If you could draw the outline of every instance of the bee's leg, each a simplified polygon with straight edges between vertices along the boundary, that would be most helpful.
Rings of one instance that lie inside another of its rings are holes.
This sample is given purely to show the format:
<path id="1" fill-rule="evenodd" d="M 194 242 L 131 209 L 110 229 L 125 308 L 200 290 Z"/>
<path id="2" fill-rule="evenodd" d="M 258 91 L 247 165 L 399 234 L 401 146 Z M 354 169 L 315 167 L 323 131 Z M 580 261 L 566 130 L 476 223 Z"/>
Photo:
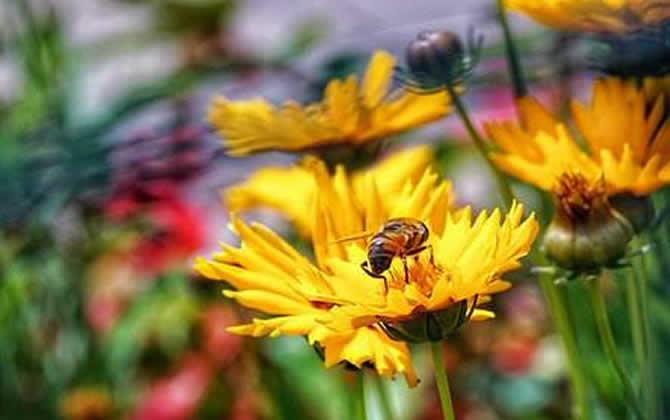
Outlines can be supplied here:
<path id="1" fill-rule="evenodd" d="M 385 276 L 373 273 L 369 268 L 368 265 L 368 261 L 364 261 L 361 265 L 361 267 L 365 273 L 374 278 L 382 279 L 384 280 L 385 294 L 389 293 L 388 292 L 388 282 Z"/>
<path id="2" fill-rule="evenodd" d="M 406 256 L 409 256 L 416 255 L 421 252 L 427 249 L 430 249 L 430 262 L 433 266 L 434 264 L 434 257 L 433 246 L 431 245 L 425 245 L 412 250 L 407 253 Z"/>
<path id="3" fill-rule="evenodd" d="M 477 305 L 478 298 L 478 294 L 475 294 L 474 296 L 472 305 L 466 317 L 466 320 L 469 320 L 472 316 Z"/>
<path id="4" fill-rule="evenodd" d="M 402 258 L 404 268 L 405 282 L 407 284 L 409 284 L 409 280 L 408 269 L 407 260 L 406 258 Z"/>

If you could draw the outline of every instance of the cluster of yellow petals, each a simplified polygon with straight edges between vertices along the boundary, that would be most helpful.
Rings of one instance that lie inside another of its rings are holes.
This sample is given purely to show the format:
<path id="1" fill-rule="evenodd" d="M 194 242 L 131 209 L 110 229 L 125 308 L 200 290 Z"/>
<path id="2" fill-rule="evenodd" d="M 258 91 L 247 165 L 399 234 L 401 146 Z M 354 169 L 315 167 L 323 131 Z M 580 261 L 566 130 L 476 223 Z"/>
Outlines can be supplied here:
<path id="1" fill-rule="evenodd" d="M 563 174 L 581 174 L 591 185 L 603 181 L 607 186 L 609 194 L 628 192 L 638 195 L 646 195 L 662 187 L 670 181 L 670 121 L 666 118 L 667 112 L 665 98 L 656 92 L 653 96 L 646 95 L 644 88 L 638 87 L 634 82 L 611 78 L 598 80 L 594 83 L 592 98 L 588 106 L 573 100 L 571 107 L 574 123 L 586 145 L 586 150 L 577 142 L 568 125 L 555 119 L 539 102 L 530 97 L 519 99 L 518 106 L 522 121 L 488 123 L 485 129 L 501 150 L 492 154 L 492 158 L 499 167 L 514 176 L 547 191 L 552 191 Z"/>
<path id="2" fill-rule="evenodd" d="M 307 163 L 288 167 L 266 167 L 257 171 L 248 179 L 227 189 L 224 194 L 224 200 L 227 208 L 234 213 L 257 208 L 268 208 L 276 210 L 291 221 L 303 237 L 311 238 L 314 226 L 313 207 L 317 189 L 313 171 L 309 169 Z M 383 206 L 393 206 L 398 197 L 398 193 L 407 182 L 416 182 L 433 163 L 434 157 L 431 147 L 426 146 L 417 146 L 393 153 L 379 161 L 371 168 L 354 172 L 351 176 L 352 189 L 357 197 L 362 197 L 367 193 L 365 187 L 365 178 L 373 178 L 380 195 L 384 197 Z M 335 174 L 338 184 L 346 183 L 347 176 L 343 168 L 338 168 Z"/>
<path id="3" fill-rule="evenodd" d="M 223 250 L 211 260 L 197 259 L 196 270 L 206 277 L 225 280 L 236 289 L 224 293 L 245 306 L 274 316 L 266 319 L 255 319 L 249 324 L 230 328 L 235 333 L 254 336 L 303 335 L 323 349 L 326 366 L 347 362 L 359 367 L 366 365 L 374 367 L 380 375 L 389 377 L 402 372 L 412 387 L 417 383 L 407 344 L 389 339 L 378 324 L 380 317 L 401 316 L 423 310 L 439 310 L 461 300 L 495 293 L 510 287 L 501 277 L 506 272 L 519 267 L 519 259 L 528 252 L 538 230 L 534 217 L 523 220 L 523 208 L 516 204 L 504 221 L 500 212 L 482 213 L 474 220 L 469 209 L 451 212 L 453 198 L 450 183 L 442 180 L 428 168 L 417 181 L 407 180 L 394 192 L 382 194 L 381 181 L 374 169 L 351 177 L 341 166 L 331 176 L 324 163 L 310 157 L 301 166 L 313 176 L 315 184 L 312 212 L 314 223 L 311 233 L 316 263 L 311 262 L 273 232 L 259 224 L 248 225 L 233 216 L 232 228 L 242 240 L 239 248 L 223 245 Z M 366 239 L 336 242 L 359 233 L 377 231 L 384 222 L 392 217 L 410 217 L 423 221 L 430 229 L 430 242 L 434 248 L 435 262 L 430 264 L 427 250 L 416 261 L 412 258 L 410 285 L 405 285 L 400 261 L 395 261 L 390 269 L 391 289 L 386 293 L 382 281 L 369 276 L 359 267 L 366 258 Z M 476 309 L 473 319 L 486 319 L 494 314 Z"/>
<path id="4" fill-rule="evenodd" d="M 348 362 L 360 368 L 369 363 L 382 376 L 389 377 L 402 372 L 411 386 L 416 386 L 418 380 L 412 366 L 409 350 L 404 343 L 392 341 L 376 326 L 344 330 L 336 332 L 324 326 L 319 320 L 329 315 L 333 305 L 318 302 L 312 296 L 320 294 L 332 294 L 340 279 L 326 275 L 275 233 L 260 224 L 249 225 L 234 217 L 232 227 L 241 239 L 241 248 L 224 245 L 222 252 L 215 255 L 211 261 L 200 258 L 196 261 L 195 269 L 201 274 L 211 279 L 224 280 L 236 289 L 226 291 L 225 295 L 235 299 L 242 305 L 273 316 L 266 319 L 254 319 L 252 323 L 229 328 L 229 332 L 256 337 L 288 335 L 306 336 L 311 345 L 318 344 L 323 351 L 326 368 L 342 362 Z"/>
<path id="5" fill-rule="evenodd" d="M 362 82 L 354 74 L 343 80 L 333 80 L 328 83 L 322 101 L 304 106 L 291 100 L 277 107 L 262 99 L 231 101 L 223 97 L 215 98 L 209 112 L 209 120 L 222 137 L 229 153 L 238 156 L 265 150 L 281 150 L 298 151 L 326 145 L 339 144 L 361 145 L 441 118 L 450 110 L 448 95 L 444 92 L 426 95 L 391 89 L 395 61 L 392 55 L 384 51 L 377 51 L 372 57 Z"/>
<path id="6" fill-rule="evenodd" d="M 316 223 L 311 231 L 317 260 L 316 266 L 273 232 L 259 224 L 248 225 L 233 216 L 232 228 L 241 239 L 240 249 L 223 244 L 223 250 L 208 261 L 200 257 L 196 262 L 196 271 L 208 278 L 224 280 L 238 290 L 226 291 L 226 295 L 237 300 L 241 305 L 275 316 L 268 319 L 254 319 L 251 324 L 234 327 L 229 330 L 234 333 L 254 336 L 305 335 L 311 344 L 318 344 L 323 349 L 326 366 L 347 362 L 359 367 L 368 364 L 373 366 L 380 375 L 389 377 L 402 372 L 412 387 L 418 383 L 406 344 L 392 340 L 376 325 L 336 330 L 324 326 L 323 322 L 340 303 L 351 301 L 353 297 L 368 294 L 381 295 L 382 285 L 377 279 L 371 279 L 360 269 L 360 261 L 352 272 L 341 273 L 333 269 L 338 264 L 334 255 L 342 256 L 343 245 L 332 245 L 323 241 L 325 232 L 330 232 L 338 238 L 372 228 L 377 229 L 392 212 L 386 209 L 411 207 L 415 213 L 421 208 L 428 214 L 435 212 L 446 214 L 453 201 L 450 184 L 444 181 L 435 187 L 437 177 L 426 169 L 418 181 L 414 182 L 410 178 L 389 185 L 387 191 L 381 196 L 382 187 L 389 179 L 382 179 L 382 175 L 390 174 L 393 164 L 407 152 L 401 152 L 369 170 L 350 176 L 342 166 L 338 167 L 333 175 L 329 174 L 324 164 L 314 158 L 308 158 L 302 163 L 300 175 L 309 174 L 314 184 L 310 190 L 315 195 L 310 216 Z M 323 210 L 327 207 L 336 216 L 325 220 Z M 351 263 L 343 258 L 342 263 Z"/>
<path id="7" fill-rule="evenodd" d="M 666 0 L 505 0 L 506 7 L 525 14 L 541 23 L 560 30 L 592 32 L 626 33 L 637 30 L 644 26 L 658 24 L 670 18 L 670 3 Z"/>
<path id="8" fill-rule="evenodd" d="M 522 206 L 516 203 L 504 218 L 499 209 L 489 214 L 484 211 L 474 218 L 469 208 L 421 219 L 432 230 L 429 242 L 433 249 L 434 261 L 430 261 L 430 251 L 423 251 L 418 259 L 409 259 L 410 270 L 409 283 L 405 284 L 402 264 L 396 260 L 390 269 L 392 278 L 388 294 L 381 287 L 369 288 L 366 294 L 353 295 L 332 312 L 327 324 L 336 330 L 375 324 L 381 320 L 390 321 L 401 321 L 424 312 L 440 311 L 462 301 L 479 304 L 487 302 L 490 295 L 507 290 L 511 285 L 501 277 L 506 273 L 520 267 L 520 259 L 527 255 L 538 232 L 538 225 L 533 215 L 524 219 Z M 324 263 L 331 268 L 336 278 L 349 277 L 352 285 L 381 281 L 365 276 L 356 264 L 365 259 L 365 248 L 358 245 L 350 245 L 347 250 L 348 261 L 339 258 L 327 259 Z M 485 320 L 493 317 L 494 313 L 481 309 L 473 309 L 472 320 Z M 328 301 L 328 297 L 321 297 L 324 301 Z"/>

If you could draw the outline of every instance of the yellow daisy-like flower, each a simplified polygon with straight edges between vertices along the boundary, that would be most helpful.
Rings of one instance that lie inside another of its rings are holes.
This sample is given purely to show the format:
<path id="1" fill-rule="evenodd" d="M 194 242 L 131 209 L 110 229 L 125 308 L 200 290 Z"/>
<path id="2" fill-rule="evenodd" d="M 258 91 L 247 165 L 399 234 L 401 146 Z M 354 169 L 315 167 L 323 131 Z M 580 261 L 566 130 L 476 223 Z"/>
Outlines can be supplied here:
<path id="1" fill-rule="evenodd" d="M 481 304 L 488 302 L 490 295 L 507 290 L 511 286 L 501 276 L 520 267 L 520 261 L 530 250 L 539 228 L 534 216 L 523 219 L 523 207 L 515 203 L 506 217 L 497 210 L 490 214 L 483 212 L 473 220 L 472 212 L 467 208 L 456 213 L 434 211 L 429 214 L 409 204 L 394 215 L 420 219 L 430 230 L 428 242 L 430 248 L 407 260 L 409 274 L 406 279 L 402 262 L 397 257 L 386 275 L 389 285 L 388 293 L 379 287 L 380 280 L 372 278 L 360 270 L 360 264 L 367 259 L 366 247 L 361 244 L 348 245 L 336 255 L 321 259 L 324 266 L 329 267 L 334 277 L 348 280 L 338 286 L 350 290 L 345 302 L 331 312 L 324 322 L 336 331 L 365 326 L 380 326 L 395 339 L 412 342 L 439 341 L 452 333 L 469 319 L 484 320 L 494 317 L 494 312 L 477 308 Z M 327 246 L 339 235 L 327 230 L 324 236 L 316 239 L 316 246 L 324 253 Z M 333 218 L 335 213 L 323 206 L 323 218 Z M 324 302 L 330 301 L 329 296 L 320 296 Z"/>
<path id="2" fill-rule="evenodd" d="M 382 296 L 383 288 L 382 283 L 365 275 L 360 266 L 361 261 L 351 262 L 344 249 L 354 245 L 364 248 L 366 243 L 362 240 L 345 246 L 341 244 L 328 245 L 325 238 L 339 238 L 371 229 L 376 229 L 389 217 L 406 214 L 426 218 L 441 214 L 444 221 L 452 201 L 451 186 L 446 181 L 436 185 L 437 176 L 427 170 L 417 183 L 409 181 L 396 191 L 382 196 L 380 186 L 384 181 L 377 178 L 373 172 L 366 173 L 356 182 L 341 168 L 332 177 L 322 162 L 312 158 L 304 163 L 318 184 L 313 209 L 314 224 L 313 235 L 317 265 L 313 264 L 275 234 L 261 225 L 248 225 L 233 217 L 233 229 L 241 237 L 241 248 L 227 246 L 210 261 L 201 258 L 196 261 L 196 271 L 209 278 L 225 280 L 238 290 L 225 293 L 243 305 L 275 316 L 268 319 L 255 319 L 251 324 L 230 328 L 232 332 L 251 336 L 304 335 L 312 343 L 323 350 L 326 367 L 345 361 L 356 366 L 372 365 L 382 377 L 403 373 L 411 387 L 417 383 L 407 346 L 388 338 L 379 325 L 334 330 L 323 326 L 322 322 L 343 303 L 349 302 L 355 296 Z M 332 217 L 324 217 L 324 206 L 330 209 Z M 352 269 L 340 272 L 337 262 Z"/>
<path id="3" fill-rule="evenodd" d="M 658 24 L 670 18 L 670 4 L 665 0 L 506 0 L 506 5 L 510 10 L 514 10 L 525 14 L 541 23 L 560 30 L 591 32 L 598 33 L 602 32 L 621 33 L 637 30 L 644 26 Z"/>
<path id="4" fill-rule="evenodd" d="M 653 101 L 633 82 L 627 82 L 612 77 L 594 82 L 592 100 L 587 106 L 573 100 L 572 109 L 574 121 L 588 147 L 588 152 L 582 148 L 570 132 L 566 124 L 554 119 L 548 111 L 534 99 L 529 97 L 521 99 L 518 104 L 523 121 L 530 123 L 521 125 L 515 122 L 488 123 L 485 128 L 501 150 L 492 154 L 493 161 L 505 171 L 544 190 L 551 191 L 556 187 L 564 174 L 578 174 L 592 185 L 604 181 L 608 195 L 627 192 L 640 196 L 649 194 L 670 182 L 670 123 L 665 117 L 665 104 L 663 95 L 657 94 Z"/>
<path id="5" fill-rule="evenodd" d="M 323 352 L 326 368 L 342 362 L 348 362 L 360 368 L 368 364 L 372 365 L 381 376 L 389 377 L 402 372 L 411 386 L 416 386 L 418 380 L 412 366 L 408 348 L 402 343 L 393 342 L 377 327 L 351 329 L 335 332 L 321 324 L 318 320 L 328 315 L 335 305 L 331 303 L 318 301 L 313 295 L 332 294 L 338 279 L 326 275 L 276 234 L 260 224 L 248 225 L 235 217 L 231 225 L 241 239 L 241 248 L 224 246 L 223 250 L 210 261 L 201 258 L 197 260 L 195 269 L 207 278 L 224 280 L 238 290 L 226 291 L 225 295 L 235 299 L 244 306 L 274 316 L 266 319 L 254 319 L 253 323 L 229 328 L 232 333 L 257 337 L 268 335 L 275 337 L 282 335 L 305 335 L 311 345 L 318 345 Z"/>
<path id="6" fill-rule="evenodd" d="M 392 78 L 395 60 L 388 52 L 377 51 L 372 58 L 361 84 L 354 74 L 343 80 L 333 80 L 328 83 L 322 101 L 305 106 L 289 101 L 277 108 L 263 99 L 243 101 L 230 101 L 223 97 L 215 98 L 209 112 L 209 120 L 223 138 L 229 153 L 238 156 L 265 150 L 281 150 L 298 151 L 326 145 L 343 144 L 360 145 L 442 118 L 449 110 L 450 106 L 448 97 L 445 92 L 423 95 L 402 91 L 391 91 Z"/>
<path id="7" fill-rule="evenodd" d="M 226 190 L 224 194 L 225 204 L 230 211 L 239 212 L 261 207 L 271 208 L 277 210 L 289 219 L 304 237 L 310 237 L 313 231 L 314 219 L 312 210 L 316 193 L 316 185 L 313 173 L 305 164 L 288 167 L 267 167 L 256 172 L 247 180 Z M 387 197 L 382 204 L 392 206 L 406 181 L 416 182 L 434 160 L 432 149 L 427 146 L 418 146 L 394 153 L 368 169 L 355 172 L 351 178 L 352 187 L 356 196 L 361 198 L 366 192 L 364 186 L 366 177 L 373 177 L 381 196 Z M 344 168 L 338 168 L 334 177 L 342 180 L 345 175 Z"/>
<path id="8" fill-rule="evenodd" d="M 586 145 L 586 151 L 576 140 L 570 132 L 567 125 L 554 119 L 548 111 L 532 98 L 523 98 L 517 104 L 522 118 L 521 124 L 514 122 L 488 123 L 485 129 L 501 149 L 492 154 L 493 161 L 506 172 L 553 194 L 557 210 L 544 238 L 545 252 L 560 267 L 573 271 L 595 272 L 604 267 L 615 266 L 625 254 L 631 238 L 646 228 L 653 217 L 654 209 L 648 195 L 670 182 L 670 124 L 665 111 L 666 103 L 662 94 L 656 91 L 650 96 L 633 82 L 628 82 L 614 78 L 595 81 L 591 101 L 587 106 L 573 100 L 572 112 L 575 125 Z"/>

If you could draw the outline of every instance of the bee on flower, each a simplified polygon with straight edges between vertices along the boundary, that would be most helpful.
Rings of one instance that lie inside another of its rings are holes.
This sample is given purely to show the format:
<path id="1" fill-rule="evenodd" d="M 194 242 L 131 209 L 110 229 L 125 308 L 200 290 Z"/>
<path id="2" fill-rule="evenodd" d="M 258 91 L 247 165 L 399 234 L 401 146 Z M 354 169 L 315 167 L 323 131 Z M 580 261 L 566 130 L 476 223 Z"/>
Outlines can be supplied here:
<path id="1" fill-rule="evenodd" d="M 529 250 L 538 229 L 534 217 L 523 220 L 522 208 L 518 204 L 503 222 L 500 212 L 482 213 L 474 222 L 469 209 L 451 213 L 452 197 L 450 184 L 427 169 L 417 182 L 408 181 L 392 194 L 381 195 L 374 172 L 366 173 L 357 191 L 351 178 L 343 168 L 330 175 L 324 163 L 312 158 L 302 164 L 311 171 L 316 187 L 312 216 L 314 220 L 311 236 L 316 262 L 312 263 L 276 235 L 261 225 L 248 225 L 233 217 L 233 227 L 243 241 L 240 249 L 227 246 L 211 260 L 199 259 L 195 268 L 206 277 L 225 280 L 238 290 L 226 291 L 226 295 L 246 306 L 275 316 L 268 319 L 255 319 L 252 323 L 228 329 L 235 333 L 254 336 L 303 335 L 323 352 L 326 367 L 345 362 L 358 367 L 370 365 L 383 377 L 404 373 L 410 385 L 416 385 L 417 381 L 406 344 L 391 332 L 403 329 L 395 322 L 420 313 L 435 313 L 440 337 L 453 332 L 455 325 L 442 310 L 454 311 L 468 301 L 468 319 L 488 319 L 494 314 L 476 307 L 488 300 L 487 296 L 506 289 L 510 284 L 500 279 L 501 274 L 519 267 L 518 260 Z M 388 291 L 380 280 L 369 276 L 360 266 L 368 259 L 366 239 L 340 240 L 364 232 L 376 231 L 390 220 L 402 217 L 420 221 L 431 232 L 425 243 L 435 248 L 435 260 L 431 264 L 428 250 L 407 260 L 407 278 L 400 258 L 393 258 L 386 272 Z M 359 316 L 349 317 L 351 310 L 373 309 L 373 312 L 356 312 Z"/>
<path id="2" fill-rule="evenodd" d="M 351 176 L 341 165 L 332 176 L 323 162 L 309 157 L 301 165 L 314 183 L 309 237 L 314 244 L 316 263 L 310 261 L 277 235 L 260 224 L 248 225 L 234 215 L 232 227 L 243 243 L 239 249 L 227 245 L 211 260 L 199 259 L 196 263 L 196 270 L 205 277 L 224 280 L 238 290 L 225 291 L 227 295 L 245 306 L 275 316 L 268 319 L 255 319 L 249 324 L 228 328 L 231 333 L 256 336 L 302 335 L 323 354 L 326 366 L 330 367 L 343 362 L 358 367 L 371 366 L 382 376 L 389 377 L 401 373 L 412 387 L 419 381 L 412 367 L 408 348 L 405 344 L 391 340 L 378 325 L 335 331 L 323 325 L 321 320 L 328 317 L 330 312 L 359 294 L 383 298 L 383 287 L 379 280 L 368 277 L 357 262 L 355 272 L 339 276 L 329 264 L 335 256 L 342 261 L 350 261 L 343 250 L 355 243 L 365 247 L 363 239 L 348 243 L 328 244 L 336 239 L 377 228 L 394 212 L 411 204 L 415 212 L 444 214 L 451 206 L 452 198 L 450 183 L 442 182 L 435 186 L 438 177 L 427 170 L 415 181 L 407 179 L 382 195 L 386 171 L 378 172 L 376 167 Z M 339 216 L 334 219 L 317 217 L 326 203 Z M 366 281 L 357 284 L 362 276 Z"/>

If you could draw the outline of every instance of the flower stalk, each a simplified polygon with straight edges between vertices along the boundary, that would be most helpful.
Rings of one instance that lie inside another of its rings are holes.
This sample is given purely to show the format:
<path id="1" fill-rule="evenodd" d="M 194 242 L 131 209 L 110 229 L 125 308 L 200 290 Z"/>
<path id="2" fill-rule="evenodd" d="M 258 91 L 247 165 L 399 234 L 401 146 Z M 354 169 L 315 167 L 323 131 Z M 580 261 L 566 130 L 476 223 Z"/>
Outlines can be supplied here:
<path id="1" fill-rule="evenodd" d="M 430 343 L 434 366 L 436 383 L 438 388 L 441 406 L 444 420 L 454 420 L 455 418 L 449 385 L 442 350 L 442 346 L 440 341 Z"/>
<path id="2" fill-rule="evenodd" d="M 602 291 L 603 274 L 589 282 L 589 286 L 591 302 L 598 330 L 606 356 L 613 367 L 623 386 L 625 397 L 638 419 L 645 419 L 641 406 L 632 384 L 626 373 L 621 359 L 619 355 L 611 328 Z"/>
<path id="3" fill-rule="evenodd" d="M 389 392 L 385 383 L 385 380 L 380 376 L 375 376 L 375 382 L 381 403 L 381 409 L 383 416 L 385 420 L 394 420 L 395 418 L 391 405 L 391 401 L 389 397 Z"/>
<path id="4" fill-rule="evenodd" d="M 642 349 L 643 353 L 638 366 L 641 371 L 642 384 L 643 388 L 643 395 L 645 403 L 645 413 L 649 419 L 653 419 L 658 418 L 657 413 L 657 400 L 658 392 L 655 379 L 655 349 L 654 338 L 649 313 L 649 284 L 650 280 L 645 255 L 642 255 L 634 260 L 634 269 L 638 274 L 633 278 L 638 280 L 631 287 L 636 286 L 639 298 L 638 305 L 634 308 L 638 313 L 638 324 L 636 328 L 642 330 L 637 333 L 642 336 Z M 643 242 L 638 235 L 632 242 L 634 248 L 642 248 Z"/>
<path id="5" fill-rule="evenodd" d="M 509 209 L 514 199 L 509 183 L 506 178 L 493 163 L 490 158 L 488 147 L 484 139 L 480 136 L 470 118 L 464 103 L 451 84 L 446 84 L 446 88 L 450 96 L 457 113 L 462 121 L 466 130 L 472 139 L 479 152 L 485 160 L 489 168 L 494 175 L 506 211 Z"/>
<path id="6" fill-rule="evenodd" d="M 568 368 L 574 394 L 575 408 L 575 418 L 583 420 L 590 420 L 593 418 L 592 413 L 591 401 L 588 394 L 588 383 L 584 368 L 577 345 L 575 334 L 566 309 L 565 302 L 553 280 L 552 275 L 547 273 L 540 274 L 539 282 L 553 318 L 554 324 L 561 340 L 568 364 Z"/>
<path id="7" fill-rule="evenodd" d="M 515 97 L 519 98 L 527 96 L 528 90 L 520 63 L 520 57 L 512 36 L 504 4 L 504 0 L 497 0 L 498 18 L 503 31 L 506 56 L 513 84 Z"/>
<path id="8" fill-rule="evenodd" d="M 357 405 L 356 410 L 357 418 L 361 420 L 367 420 L 366 396 L 365 383 L 365 373 L 361 370 L 357 375 L 357 400 Z"/>

